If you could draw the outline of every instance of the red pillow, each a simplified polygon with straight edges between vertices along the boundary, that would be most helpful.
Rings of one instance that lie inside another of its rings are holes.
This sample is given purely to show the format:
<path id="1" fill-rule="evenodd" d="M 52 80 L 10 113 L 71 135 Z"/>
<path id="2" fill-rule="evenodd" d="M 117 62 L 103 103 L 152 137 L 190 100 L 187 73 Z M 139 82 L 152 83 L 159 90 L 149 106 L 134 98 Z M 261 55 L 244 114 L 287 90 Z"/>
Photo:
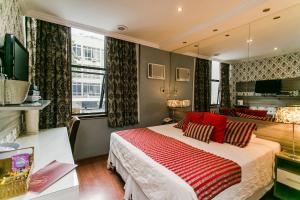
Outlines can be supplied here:
<path id="1" fill-rule="evenodd" d="M 225 116 L 211 113 L 206 112 L 208 113 L 205 113 L 204 118 L 202 123 L 206 125 L 211 125 L 215 127 L 212 134 L 210 139 L 213 141 L 220 143 L 224 143 L 225 133 L 227 119 Z"/>
<path id="2" fill-rule="evenodd" d="M 182 130 L 185 131 L 187 129 L 189 121 L 190 122 L 200 124 L 202 124 L 202 122 L 204 118 L 204 113 L 206 112 L 188 112 L 185 120 L 184 125 Z"/>

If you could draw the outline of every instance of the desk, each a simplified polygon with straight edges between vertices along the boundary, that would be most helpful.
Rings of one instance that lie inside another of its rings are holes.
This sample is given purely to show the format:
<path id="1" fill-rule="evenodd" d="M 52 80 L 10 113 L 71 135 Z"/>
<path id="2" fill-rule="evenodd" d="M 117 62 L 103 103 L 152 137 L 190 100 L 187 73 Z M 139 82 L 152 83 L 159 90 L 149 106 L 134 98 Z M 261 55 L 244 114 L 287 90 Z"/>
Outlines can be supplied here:
<path id="1" fill-rule="evenodd" d="M 20 144 L 20 148 L 34 146 L 35 148 L 35 157 L 34 164 L 33 173 L 35 172 L 50 162 L 54 160 L 67 163 L 74 163 L 67 132 L 67 128 L 57 128 L 53 129 L 42 130 L 36 135 L 27 135 L 19 137 L 16 142 Z M 65 200 L 70 199 L 74 200 L 79 199 L 79 187 L 77 175 L 76 170 L 71 171 L 71 172 L 41 193 L 35 193 L 29 192 L 24 195 L 19 196 L 11 199 L 14 200 L 27 200 L 31 199 L 38 200 L 48 200 L 52 199 L 59 200 Z"/>

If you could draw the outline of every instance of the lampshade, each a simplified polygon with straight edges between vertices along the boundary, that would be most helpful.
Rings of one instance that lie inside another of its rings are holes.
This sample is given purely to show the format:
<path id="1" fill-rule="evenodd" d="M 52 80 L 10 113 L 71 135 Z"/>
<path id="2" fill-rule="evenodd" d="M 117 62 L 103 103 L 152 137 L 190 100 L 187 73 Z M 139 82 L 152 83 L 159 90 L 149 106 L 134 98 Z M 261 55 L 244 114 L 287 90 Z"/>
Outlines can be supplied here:
<path id="1" fill-rule="evenodd" d="M 190 106 L 190 100 L 178 100 L 172 99 L 174 100 L 170 99 L 172 100 L 167 100 L 167 106 L 171 108 L 177 108 L 186 107 Z"/>
<path id="2" fill-rule="evenodd" d="M 277 108 L 275 119 L 276 119 L 276 122 L 289 123 L 291 123 L 300 124 L 300 106 L 289 106 L 285 107 L 281 107 Z"/>

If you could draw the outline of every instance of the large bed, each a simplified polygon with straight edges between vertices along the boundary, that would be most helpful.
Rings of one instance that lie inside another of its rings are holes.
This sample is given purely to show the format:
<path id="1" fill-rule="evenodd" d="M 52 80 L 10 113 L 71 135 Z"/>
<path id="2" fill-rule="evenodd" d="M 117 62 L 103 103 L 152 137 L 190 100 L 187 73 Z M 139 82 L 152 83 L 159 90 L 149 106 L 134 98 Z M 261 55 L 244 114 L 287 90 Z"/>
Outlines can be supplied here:
<path id="1" fill-rule="evenodd" d="M 228 199 L 232 200 L 249 199 L 259 199 L 271 188 L 273 183 L 274 161 L 275 153 L 280 152 L 280 144 L 275 142 L 253 137 L 247 147 L 241 148 L 226 143 L 222 144 L 214 142 L 206 143 L 184 136 L 181 129 L 174 128 L 174 124 L 149 127 L 149 129 L 166 136 L 173 138 L 191 146 L 233 161 L 241 167 L 241 182 L 226 189 L 213 198 L 216 199 Z M 174 173 L 152 159 L 143 152 L 116 133 L 111 133 L 110 149 L 108 163 L 108 168 L 115 168 L 125 182 L 125 199 L 141 200 L 145 199 L 180 200 L 194 200 L 198 199 L 192 187 Z"/>

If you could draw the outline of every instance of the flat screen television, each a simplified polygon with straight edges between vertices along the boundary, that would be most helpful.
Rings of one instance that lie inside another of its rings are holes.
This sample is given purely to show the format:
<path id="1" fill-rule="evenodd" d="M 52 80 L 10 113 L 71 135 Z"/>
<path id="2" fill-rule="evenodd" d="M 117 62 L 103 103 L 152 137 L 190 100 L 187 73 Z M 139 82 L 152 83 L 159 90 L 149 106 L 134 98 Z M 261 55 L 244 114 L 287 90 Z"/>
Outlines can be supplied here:
<path id="1" fill-rule="evenodd" d="M 280 93 L 281 89 L 281 80 L 265 80 L 261 81 L 256 81 L 255 88 L 255 92 L 258 93 L 269 93 L 276 94 Z"/>
<path id="2" fill-rule="evenodd" d="M 2 47 L 3 73 L 6 74 L 9 79 L 28 81 L 29 56 L 29 54 L 27 50 L 15 36 L 11 34 L 6 34 L 4 40 L 4 46 Z"/>

